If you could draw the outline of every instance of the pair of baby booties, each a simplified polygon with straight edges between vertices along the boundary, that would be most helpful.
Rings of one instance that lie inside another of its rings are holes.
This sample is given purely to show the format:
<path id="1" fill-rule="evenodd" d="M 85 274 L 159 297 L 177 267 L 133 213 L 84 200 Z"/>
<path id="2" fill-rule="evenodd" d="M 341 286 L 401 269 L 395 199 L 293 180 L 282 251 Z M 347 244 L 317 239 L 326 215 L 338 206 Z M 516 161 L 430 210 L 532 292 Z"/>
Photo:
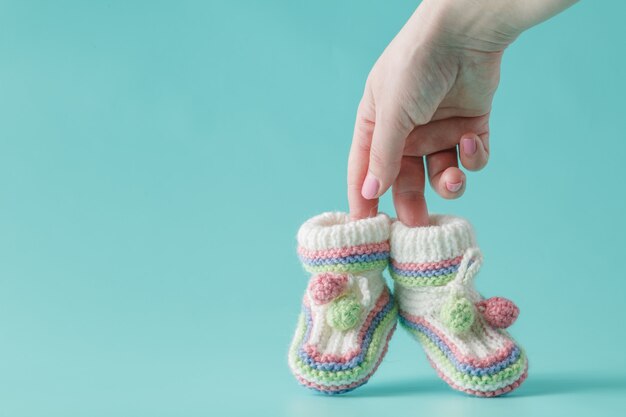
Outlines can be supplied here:
<path id="1" fill-rule="evenodd" d="M 500 297 L 485 299 L 474 289 L 473 280 L 482 262 L 471 225 L 463 218 L 441 215 L 430 215 L 430 226 L 410 228 L 396 220 L 392 222 L 386 214 L 353 222 L 347 213 L 332 212 L 315 216 L 304 223 L 298 232 L 298 254 L 305 269 L 312 275 L 302 301 L 302 309 L 288 356 L 289 365 L 294 375 L 302 385 L 327 394 L 342 394 L 365 384 L 381 363 L 398 320 L 422 345 L 431 364 L 441 378 L 454 389 L 476 396 L 491 397 L 508 393 L 518 387 L 527 376 L 528 363 L 525 353 L 504 329 L 515 321 L 520 310 L 510 301 Z M 382 274 L 387 265 L 394 283 L 394 294 L 387 286 Z"/>

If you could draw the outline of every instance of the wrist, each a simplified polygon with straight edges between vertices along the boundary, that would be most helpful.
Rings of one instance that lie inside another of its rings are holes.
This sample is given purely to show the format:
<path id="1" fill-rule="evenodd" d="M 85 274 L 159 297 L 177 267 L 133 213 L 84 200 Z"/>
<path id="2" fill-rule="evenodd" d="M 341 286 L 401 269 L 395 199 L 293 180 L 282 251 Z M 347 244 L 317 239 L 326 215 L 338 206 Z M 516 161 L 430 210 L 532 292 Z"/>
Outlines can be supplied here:
<path id="1" fill-rule="evenodd" d="M 483 52 L 501 52 L 517 38 L 521 33 L 533 26 L 553 16 L 579 0 L 423 0 L 410 20 L 415 22 L 411 26 L 420 30 L 427 30 L 432 40 L 440 46 L 477 50 Z"/>

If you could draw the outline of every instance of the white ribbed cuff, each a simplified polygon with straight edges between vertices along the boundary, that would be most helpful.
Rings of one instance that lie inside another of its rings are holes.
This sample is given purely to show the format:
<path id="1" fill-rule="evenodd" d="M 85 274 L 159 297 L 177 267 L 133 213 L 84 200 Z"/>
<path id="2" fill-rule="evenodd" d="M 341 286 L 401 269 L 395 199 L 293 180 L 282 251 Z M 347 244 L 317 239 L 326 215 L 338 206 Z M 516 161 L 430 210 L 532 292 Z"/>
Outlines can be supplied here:
<path id="1" fill-rule="evenodd" d="M 297 235 L 298 245 L 309 250 L 321 250 L 366 244 L 383 242 L 388 240 L 390 235 L 390 219 L 386 214 L 380 213 L 375 217 L 358 220 L 351 220 L 348 213 L 336 212 L 328 212 L 316 216 L 306 221 L 300 228 Z"/>
<path id="2" fill-rule="evenodd" d="M 462 218 L 444 215 L 430 215 L 430 226 L 420 227 L 408 227 L 399 221 L 394 221 L 391 227 L 391 258 L 400 263 L 410 262 L 415 263 L 436 262 L 457 257 L 463 254 L 467 248 L 476 246 L 474 234 L 472 227 L 468 221 Z"/>

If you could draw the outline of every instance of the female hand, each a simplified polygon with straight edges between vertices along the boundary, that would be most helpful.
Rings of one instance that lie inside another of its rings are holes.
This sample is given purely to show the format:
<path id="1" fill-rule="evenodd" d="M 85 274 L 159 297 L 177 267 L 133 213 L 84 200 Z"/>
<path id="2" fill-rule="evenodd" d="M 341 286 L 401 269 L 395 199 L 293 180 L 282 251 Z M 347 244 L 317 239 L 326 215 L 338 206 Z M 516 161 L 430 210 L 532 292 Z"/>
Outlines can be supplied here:
<path id="1" fill-rule="evenodd" d="M 424 198 L 425 177 L 424 156 L 431 186 L 444 198 L 457 198 L 464 193 L 466 177 L 458 167 L 458 157 L 467 170 L 478 170 L 486 165 L 489 153 L 489 115 L 494 94 L 498 85 L 503 51 L 524 30 L 546 19 L 573 4 L 576 0 L 424 0 L 400 32 L 387 47 L 370 72 L 358 110 L 348 167 L 348 195 L 352 219 L 376 215 L 379 197 L 391 186 L 398 218 L 408 226 L 428 225 L 428 215 Z"/>

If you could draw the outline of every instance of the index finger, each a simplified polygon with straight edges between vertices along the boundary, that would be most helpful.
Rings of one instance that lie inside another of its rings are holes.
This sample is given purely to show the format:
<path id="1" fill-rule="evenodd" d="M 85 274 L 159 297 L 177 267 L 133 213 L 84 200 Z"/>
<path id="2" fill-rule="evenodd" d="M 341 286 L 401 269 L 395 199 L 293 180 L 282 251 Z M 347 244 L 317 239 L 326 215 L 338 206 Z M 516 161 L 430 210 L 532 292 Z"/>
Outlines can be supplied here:
<path id="1" fill-rule="evenodd" d="M 375 123 L 374 118 L 368 116 L 374 113 L 368 98 L 365 95 L 358 109 L 348 163 L 348 197 L 350 216 L 354 220 L 375 216 L 378 211 L 378 198 L 372 199 L 365 199 L 362 195 L 361 191 L 368 169 L 372 139 Z"/>

